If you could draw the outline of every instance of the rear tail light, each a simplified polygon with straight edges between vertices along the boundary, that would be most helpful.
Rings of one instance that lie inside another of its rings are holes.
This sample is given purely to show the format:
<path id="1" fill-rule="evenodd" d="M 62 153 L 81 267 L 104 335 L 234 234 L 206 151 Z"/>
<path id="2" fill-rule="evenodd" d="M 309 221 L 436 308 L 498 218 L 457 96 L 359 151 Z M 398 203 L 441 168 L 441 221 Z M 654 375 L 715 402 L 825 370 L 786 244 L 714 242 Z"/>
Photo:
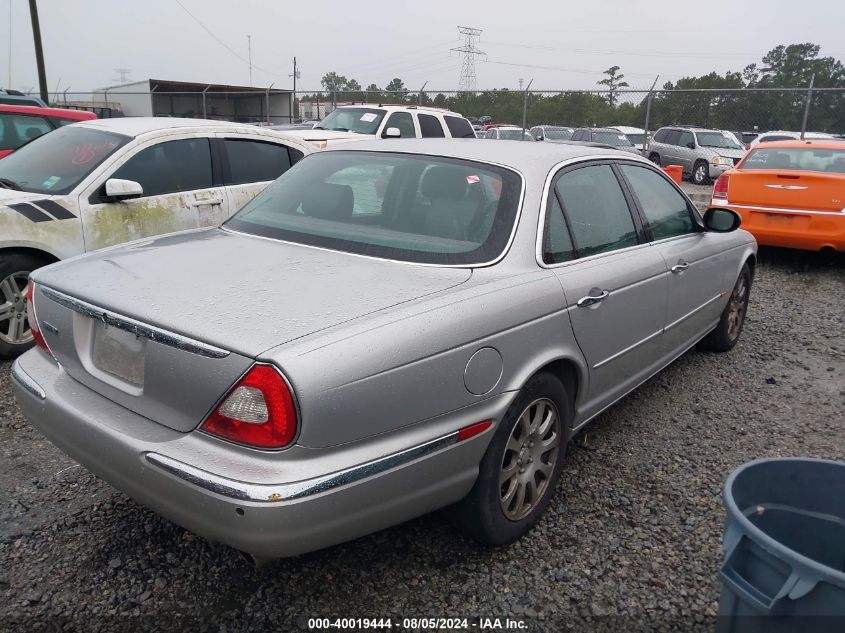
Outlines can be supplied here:
<path id="1" fill-rule="evenodd" d="M 286 381 L 274 367 L 267 365 L 255 365 L 229 392 L 218 407 L 208 416 L 201 426 L 201 430 L 229 441 L 261 449 L 280 449 L 290 444 L 296 435 L 297 425 L 297 415 L 292 393 Z"/>
<path id="2" fill-rule="evenodd" d="M 52 358 L 55 358 L 45 340 L 41 332 L 37 317 L 34 299 L 35 289 L 35 283 L 31 281 L 27 284 L 27 293 L 26 297 L 27 305 L 27 319 L 35 344 Z"/>
<path id="3" fill-rule="evenodd" d="M 722 173 L 717 179 L 714 185 L 712 197 L 714 198 L 727 199 L 728 195 L 728 188 L 730 176 L 726 173 Z"/>

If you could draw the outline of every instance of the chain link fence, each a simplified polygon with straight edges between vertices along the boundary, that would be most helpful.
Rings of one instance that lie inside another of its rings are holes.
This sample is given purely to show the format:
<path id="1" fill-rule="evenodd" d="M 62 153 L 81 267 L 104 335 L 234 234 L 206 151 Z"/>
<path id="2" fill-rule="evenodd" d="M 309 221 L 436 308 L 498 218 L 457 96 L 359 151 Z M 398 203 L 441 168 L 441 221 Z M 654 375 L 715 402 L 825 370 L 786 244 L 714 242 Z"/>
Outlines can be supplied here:
<path id="1" fill-rule="evenodd" d="M 801 131 L 806 115 L 806 131 L 845 134 L 845 88 L 817 88 L 811 91 L 806 88 L 756 88 L 697 90 L 641 90 L 628 88 L 614 91 L 532 90 L 528 92 L 504 89 L 464 92 L 455 90 L 397 91 L 299 91 L 264 90 L 229 92 L 204 91 L 155 93 L 103 91 L 88 93 L 57 93 L 51 95 L 51 106 L 91 109 L 101 116 L 143 115 L 204 118 L 268 124 L 281 124 L 322 119 L 337 106 L 352 104 L 399 104 L 432 106 L 456 111 L 476 122 L 509 124 L 529 127 L 542 124 L 576 127 L 629 126 L 653 131 L 664 125 L 690 125 L 742 132 L 761 132 L 775 130 Z"/>

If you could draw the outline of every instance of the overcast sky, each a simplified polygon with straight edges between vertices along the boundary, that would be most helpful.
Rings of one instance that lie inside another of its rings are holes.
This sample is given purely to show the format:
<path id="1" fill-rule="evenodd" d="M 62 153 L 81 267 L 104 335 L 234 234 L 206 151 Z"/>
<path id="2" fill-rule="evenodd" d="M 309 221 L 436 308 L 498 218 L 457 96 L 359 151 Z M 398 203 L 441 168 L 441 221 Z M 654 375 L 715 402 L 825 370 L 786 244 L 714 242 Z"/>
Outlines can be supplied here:
<path id="1" fill-rule="evenodd" d="M 521 1 L 477 0 L 324 0 L 320 2 L 251 0 L 38 0 L 49 90 L 83 90 L 117 84 L 118 68 L 128 69 L 131 81 L 150 78 L 249 85 L 248 34 L 252 40 L 253 85 L 290 87 L 293 56 L 297 56 L 302 75 L 297 88 L 316 89 L 324 72 L 334 70 L 363 84 L 383 85 L 398 76 L 414 91 L 427 81 L 429 90 L 458 88 L 462 56 L 448 49 L 460 46 L 457 24 L 483 29 L 478 46 L 487 54 L 476 61 L 478 88 L 519 87 L 519 78 L 534 79 L 533 88 L 593 88 L 607 67 L 618 64 L 632 87 L 648 87 L 659 73 L 661 83 L 684 76 L 741 69 L 777 45 L 811 41 L 822 46 L 822 54 L 845 59 L 845 2 L 830 0 L 708 0 L 704 2 L 656 0 Z M 0 86 L 8 82 L 10 34 L 11 30 L 11 86 L 23 90 L 38 86 L 27 0 L 0 0 Z"/>

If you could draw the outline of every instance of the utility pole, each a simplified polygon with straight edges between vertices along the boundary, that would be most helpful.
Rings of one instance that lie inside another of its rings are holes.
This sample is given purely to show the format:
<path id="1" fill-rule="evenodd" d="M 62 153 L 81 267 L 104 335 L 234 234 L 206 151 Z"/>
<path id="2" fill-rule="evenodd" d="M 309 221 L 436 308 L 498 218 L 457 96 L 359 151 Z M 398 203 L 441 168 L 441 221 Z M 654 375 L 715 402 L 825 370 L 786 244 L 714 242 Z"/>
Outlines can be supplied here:
<path id="1" fill-rule="evenodd" d="M 810 83 L 808 89 L 805 106 L 802 122 L 800 139 L 804 141 L 807 124 L 809 112 L 811 106 L 812 94 L 814 85 L 815 73 L 813 73 L 811 77 Z"/>
<path id="2" fill-rule="evenodd" d="M 13 0 L 9 0 L 9 29 L 8 42 L 9 46 L 8 67 L 8 81 L 7 88 L 10 89 L 12 88 L 12 14 Z"/>
<path id="3" fill-rule="evenodd" d="M 525 89 L 524 94 L 523 112 L 522 121 L 522 136 L 520 140 L 525 140 L 526 125 L 527 115 L 527 108 L 529 92 L 530 87 L 533 82 L 533 77 L 529 82 Z"/>
<path id="4" fill-rule="evenodd" d="M 253 84 L 252 61 L 251 54 L 251 35 L 247 35 L 248 41 L 248 53 L 249 75 L 249 85 L 252 86 Z"/>
<path id="5" fill-rule="evenodd" d="M 299 72 L 297 68 L 297 60 L 294 55 L 293 62 L 293 72 L 291 76 L 293 77 L 293 91 L 291 105 L 291 123 L 295 122 L 294 121 L 294 110 L 296 107 L 296 82 L 299 75 Z M 299 113 L 297 110 L 296 115 L 297 120 Z"/>
<path id="6" fill-rule="evenodd" d="M 643 151 L 645 150 L 645 146 L 649 139 L 650 114 L 654 89 L 659 78 L 659 75 L 657 75 L 648 94 L 647 99 L 645 119 L 644 126 L 644 132 Z"/>
<path id="7" fill-rule="evenodd" d="M 31 18 L 38 74 L 39 76 L 39 86 L 41 98 L 44 102 L 49 104 L 49 99 L 45 68 L 40 28 L 36 3 L 36 0 L 29 0 Z"/>

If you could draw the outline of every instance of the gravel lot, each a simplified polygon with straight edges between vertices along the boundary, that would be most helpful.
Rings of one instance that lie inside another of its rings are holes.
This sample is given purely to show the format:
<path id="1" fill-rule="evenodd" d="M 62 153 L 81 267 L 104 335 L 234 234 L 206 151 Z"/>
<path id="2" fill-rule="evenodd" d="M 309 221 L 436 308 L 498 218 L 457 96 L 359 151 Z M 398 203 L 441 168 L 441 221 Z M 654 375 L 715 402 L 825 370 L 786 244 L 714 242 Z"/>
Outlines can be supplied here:
<path id="1" fill-rule="evenodd" d="M 845 314 L 845 259 L 825 260 L 810 254 L 762 251 L 746 329 L 738 348 L 724 356 L 692 351 L 599 418 L 571 447 L 558 492 L 545 518 L 528 537 L 509 547 L 487 551 L 455 534 L 444 511 L 331 549 L 255 569 L 230 548 L 204 541 L 148 511 L 87 473 L 46 442 L 21 416 L 9 390 L 9 362 L 0 362 L 0 615 L 0 630 L 31 631 L 163 630 L 228 631 L 305 629 L 304 616 L 486 616 L 523 618 L 531 631 L 712 628 L 717 602 L 723 512 L 720 489 L 731 469 L 760 456 L 813 456 L 845 460 Z"/>

